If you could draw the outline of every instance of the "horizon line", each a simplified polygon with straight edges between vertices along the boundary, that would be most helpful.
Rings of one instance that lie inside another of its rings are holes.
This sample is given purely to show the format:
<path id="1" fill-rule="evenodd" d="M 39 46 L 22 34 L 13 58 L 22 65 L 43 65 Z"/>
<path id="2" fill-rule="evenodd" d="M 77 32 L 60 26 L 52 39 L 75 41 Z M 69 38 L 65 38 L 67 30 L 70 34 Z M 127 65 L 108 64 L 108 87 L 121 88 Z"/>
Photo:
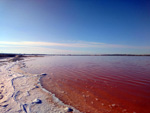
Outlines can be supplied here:
<path id="1" fill-rule="evenodd" d="M 126 56 L 131 55 L 146 55 L 150 56 L 150 54 L 125 54 L 121 53 L 123 54 L 117 53 L 111 54 L 107 53 L 109 54 L 87 54 L 89 53 L 85 54 L 70 54 L 72 53 L 68 54 L 70 53 L 64 54 L 51 54 L 53 53 L 49 54 L 33 54 L 35 53 L 31 54 L 33 53 L 30 54 L 24 53 L 25 54 L 21 53 L 0 53 L 1 55 L 4 54 L 12 54 L 16 55 L 14 54 L 19 55 L 67 55 L 65 56 L 69 55 L 67 56 L 72 55 L 90 55 L 88 56 L 93 55 L 100 55 L 98 56 L 107 55 L 105 56 L 109 55 L 107 56 L 112 55 L 121 55 L 119 56 L 128 55 Z"/>

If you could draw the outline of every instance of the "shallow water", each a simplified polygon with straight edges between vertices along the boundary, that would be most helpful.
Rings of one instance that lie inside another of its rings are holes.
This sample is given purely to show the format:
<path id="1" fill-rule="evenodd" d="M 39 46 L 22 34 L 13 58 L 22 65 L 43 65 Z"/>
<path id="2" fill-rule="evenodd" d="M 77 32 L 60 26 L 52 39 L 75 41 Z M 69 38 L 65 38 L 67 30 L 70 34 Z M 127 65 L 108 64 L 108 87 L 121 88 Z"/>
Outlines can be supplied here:
<path id="1" fill-rule="evenodd" d="M 125 112 L 132 113 L 150 113 L 150 57 L 138 56 L 49 56 L 45 57 L 38 57 L 33 60 L 26 62 L 27 67 L 24 68 L 25 71 L 36 74 L 43 73 L 49 74 L 41 80 L 43 87 L 53 93 L 61 100 L 65 103 L 73 106 L 83 112 L 96 113 L 109 113 L 107 112 L 116 113 L 127 113 Z"/>

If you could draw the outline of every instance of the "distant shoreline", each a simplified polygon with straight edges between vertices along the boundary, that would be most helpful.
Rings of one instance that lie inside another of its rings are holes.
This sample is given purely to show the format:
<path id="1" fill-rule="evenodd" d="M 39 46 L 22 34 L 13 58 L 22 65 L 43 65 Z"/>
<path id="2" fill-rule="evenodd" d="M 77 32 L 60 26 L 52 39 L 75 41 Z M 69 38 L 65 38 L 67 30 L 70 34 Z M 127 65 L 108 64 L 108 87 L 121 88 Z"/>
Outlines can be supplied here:
<path id="1" fill-rule="evenodd" d="M 13 54 L 9 53 L 0 53 L 0 57 L 26 57 L 39 56 L 43 56 L 45 54 L 17 54 L 11 53 Z"/>
<path id="2" fill-rule="evenodd" d="M 20 57 L 32 57 L 47 56 L 150 56 L 150 54 L 17 54 L 11 53 L 13 54 L 9 53 L 0 53 L 0 58 L 5 57 L 17 57 L 15 56 Z"/>
<path id="3" fill-rule="evenodd" d="M 46 56 L 150 56 L 150 54 L 138 54 L 140 55 L 136 54 L 46 54 Z"/>
<path id="4" fill-rule="evenodd" d="M 33 54 L 35 55 L 31 54 L 10 54 L 4 53 L 0 53 L 0 59 L 4 59 L 9 58 L 8 62 L 14 62 L 21 60 L 22 60 L 26 57 L 43 57 L 43 55 L 37 55 Z M 1 62 L 6 62 L 8 61 L 0 61 Z"/>

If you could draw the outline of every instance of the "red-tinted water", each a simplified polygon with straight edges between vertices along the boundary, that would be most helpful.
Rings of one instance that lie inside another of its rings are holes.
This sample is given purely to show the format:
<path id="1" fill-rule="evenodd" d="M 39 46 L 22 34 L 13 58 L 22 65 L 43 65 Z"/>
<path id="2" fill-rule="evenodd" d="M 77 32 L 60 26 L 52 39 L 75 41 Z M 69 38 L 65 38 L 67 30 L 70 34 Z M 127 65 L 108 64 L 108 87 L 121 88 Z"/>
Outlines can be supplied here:
<path id="1" fill-rule="evenodd" d="M 53 93 L 61 100 L 65 103 L 73 106 L 83 112 L 96 113 L 109 113 L 107 112 L 116 113 L 146 113 L 150 113 L 150 57 L 137 57 L 121 56 L 123 57 L 115 56 L 80 56 L 82 57 L 76 56 L 51 56 L 47 57 L 42 57 L 32 61 L 27 62 L 27 68 L 23 69 L 32 73 L 41 73 L 43 72 L 49 74 L 41 80 L 43 87 Z"/>

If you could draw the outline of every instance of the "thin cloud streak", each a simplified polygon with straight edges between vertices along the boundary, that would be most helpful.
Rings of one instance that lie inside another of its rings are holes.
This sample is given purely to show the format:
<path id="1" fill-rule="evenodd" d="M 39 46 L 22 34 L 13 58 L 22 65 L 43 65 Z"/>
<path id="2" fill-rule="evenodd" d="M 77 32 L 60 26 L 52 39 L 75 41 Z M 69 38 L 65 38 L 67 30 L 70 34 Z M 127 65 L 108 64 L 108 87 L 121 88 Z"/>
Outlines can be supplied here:
<path id="1" fill-rule="evenodd" d="M 1 48 L 0 52 L 7 53 L 20 53 L 25 54 L 23 53 L 28 54 L 74 54 L 83 53 L 84 55 L 84 52 L 80 51 L 73 50 L 72 52 L 72 50 L 60 49 L 47 48 L 43 47 L 27 47 L 19 46 L 15 47 L 14 45 L 14 47 L 9 46 Z"/>
<path id="2" fill-rule="evenodd" d="M 104 43 L 89 42 L 84 42 L 70 43 L 61 43 L 47 42 L 33 42 L 29 41 L 17 42 L 12 42 L 0 41 L 0 44 L 7 45 L 16 45 L 14 46 L 19 45 L 34 46 L 55 46 L 70 47 L 97 47 L 104 44 Z"/>
<path id="3" fill-rule="evenodd" d="M 150 46 L 135 46 L 121 45 L 113 44 L 109 44 L 94 42 L 84 42 L 68 43 L 62 43 L 46 42 L 36 42 L 28 41 L 16 42 L 0 41 L 0 47 L 13 46 L 31 46 L 33 47 L 38 46 L 42 47 L 40 46 L 56 46 L 65 47 L 69 47 L 84 48 L 126 48 L 141 49 L 150 49 Z"/>

